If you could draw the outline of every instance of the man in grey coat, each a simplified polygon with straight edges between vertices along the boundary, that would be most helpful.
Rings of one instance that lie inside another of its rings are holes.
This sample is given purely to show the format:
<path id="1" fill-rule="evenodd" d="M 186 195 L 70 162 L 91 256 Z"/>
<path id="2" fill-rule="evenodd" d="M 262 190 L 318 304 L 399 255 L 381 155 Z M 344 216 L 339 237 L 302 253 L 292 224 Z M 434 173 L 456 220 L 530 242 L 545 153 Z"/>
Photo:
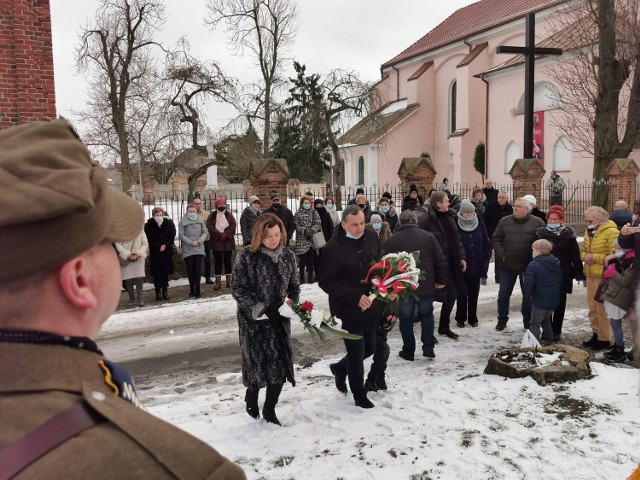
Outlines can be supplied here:
<path id="1" fill-rule="evenodd" d="M 500 280 L 500 285 L 497 303 L 498 313 L 498 322 L 495 329 L 501 331 L 505 329 L 509 316 L 510 298 L 517 279 L 519 280 L 521 290 L 523 290 L 523 276 L 527 266 L 532 258 L 531 246 L 537 238 L 536 232 L 538 228 L 544 227 L 545 223 L 539 218 L 530 214 L 534 205 L 522 198 L 517 198 L 513 205 L 513 214 L 501 219 L 493 235 L 492 242 L 495 253 L 496 261 L 500 261 L 498 276 Z M 523 297 L 521 307 L 522 316 L 525 329 L 529 328 L 531 313 L 531 299 Z"/>

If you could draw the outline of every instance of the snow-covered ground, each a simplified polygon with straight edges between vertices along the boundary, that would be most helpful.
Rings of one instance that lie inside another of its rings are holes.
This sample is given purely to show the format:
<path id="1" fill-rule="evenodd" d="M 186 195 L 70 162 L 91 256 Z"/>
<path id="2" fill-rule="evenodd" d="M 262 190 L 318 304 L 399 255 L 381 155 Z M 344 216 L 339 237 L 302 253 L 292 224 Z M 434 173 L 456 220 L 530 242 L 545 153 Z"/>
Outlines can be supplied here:
<path id="1" fill-rule="evenodd" d="M 389 390 L 368 395 L 377 407 L 366 411 L 354 406 L 351 396 L 344 397 L 336 390 L 328 366 L 339 357 L 332 356 L 296 368 L 296 388 L 286 383 L 277 411 L 282 427 L 251 419 L 244 410 L 244 389 L 240 373 L 228 372 L 191 378 L 186 382 L 175 378 L 147 384 L 139 392 L 149 411 L 200 438 L 243 467 L 249 479 L 559 479 L 626 479 L 640 461 L 639 375 L 635 368 L 592 363 L 593 377 L 585 381 L 541 387 L 531 379 L 510 379 L 482 374 L 489 356 L 501 348 L 518 346 L 524 333 L 518 310 L 521 296 L 515 287 L 510 324 L 505 332 L 494 331 L 497 287 L 491 280 L 481 291 L 480 328 L 457 330 L 462 336 L 455 342 L 441 336 L 434 361 L 421 357 L 410 363 L 397 356 L 402 344 L 397 328 L 389 336 L 391 354 L 387 375 Z M 115 315 L 105 326 L 98 342 L 113 361 L 127 361 L 163 352 L 196 348 L 200 345 L 237 339 L 234 317 L 235 303 L 229 294 L 217 298 L 127 311 Z M 566 335 L 589 335 L 584 287 L 575 287 L 573 307 L 568 310 L 565 322 Z M 319 307 L 327 309 L 326 295 L 315 285 L 303 287 L 302 299 L 314 301 Z M 125 339 L 153 330 L 140 345 L 133 345 Z M 195 326 L 182 320 L 199 314 L 204 319 Z M 294 335 L 301 335 L 301 323 L 293 324 Z"/>

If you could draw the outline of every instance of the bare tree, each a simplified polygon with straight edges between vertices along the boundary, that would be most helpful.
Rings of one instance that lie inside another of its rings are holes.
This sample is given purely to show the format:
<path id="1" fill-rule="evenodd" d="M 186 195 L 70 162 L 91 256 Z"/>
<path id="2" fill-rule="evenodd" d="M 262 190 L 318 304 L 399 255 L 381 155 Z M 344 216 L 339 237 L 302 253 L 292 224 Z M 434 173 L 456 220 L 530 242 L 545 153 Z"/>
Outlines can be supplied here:
<path id="1" fill-rule="evenodd" d="M 269 153 L 272 115 L 275 102 L 273 96 L 275 88 L 282 80 L 280 76 L 287 49 L 293 42 L 296 32 L 297 8 L 295 0 L 207 0 L 207 6 L 209 13 L 205 21 L 212 29 L 222 22 L 230 36 L 230 43 L 237 53 L 242 53 L 246 48 L 255 59 L 260 69 L 263 82 L 259 90 L 254 96 L 254 110 L 249 114 L 255 118 L 264 121 L 263 144 L 263 153 L 266 158 Z"/>
<path id="2" fill-rule="evenodd" d="M 615 158 L 627 158 L 637 143 L 640 126 L 640 50 L 639 5 L 637 0 L 584 0 L 578 9 L 568 11 L 558 16 L 557 25 L 553 28 L 554 40 L 565 48 L 565 54 L 562 59 L 547 69 L 549 75 L 562 89 L 559 105 L 563 115 L 553 120 L 571 140 L 578 150 L 594 156 L 593 180 L 606 180 L 608 167 Z M 594 203 L 602 205 L 606 198 L 602 191 L 593 197 Z"/>
<path id="3" fill-rule="evenodd" d="M 182 165 L 182 170 L 188 172 L 189 192 L 189 200 L 192 199 L 196 181 L 204 174 L 210 166 L 220 164 L 215 159 L 211 159 L 206 146 L 200 144 L 202 121 L 201 107 L 208 98 L 217 101 L 233 103 L 236 96 L 235 82 L 226 76 L 218 64 L 213 61 L 204 63 L 190 55 L 188 43 L 182 39 L 182 49 L 170 55 L 167 70 L 167 77 L 174 84 L 175 92 L 169 103 L 173 107 L 179 112 L 178 121 L 189 126 L 191 141 L 187 155 L 191 160 Z M 193 159 L 201 159 L 194 162 Z"/>
<path id="4" fill-rule="evenodd" d="M 87 137 L 103 151 L 113 152 L 118 156 L 122 166 L 122 189 L 126 192 L 130 190 L 131 184 L 130 149 L 131 145 L 128 110 L 132 101 L 130 92 L 136 86 L 143 90 L 145 85 L 154 78 L 155 63 L 151 53 L 151 48 L 158 45 L 153 39 L 154 33 L 160 29 L 164 22 L 164 5 L 161 0 L 101 0 L 93 21 L 81 30 L 79 47 L 76 52 L 77 65 L 81 71 L 89 72 L 90 100 L 82 118 L 88 122 L 89 132 Z"/>

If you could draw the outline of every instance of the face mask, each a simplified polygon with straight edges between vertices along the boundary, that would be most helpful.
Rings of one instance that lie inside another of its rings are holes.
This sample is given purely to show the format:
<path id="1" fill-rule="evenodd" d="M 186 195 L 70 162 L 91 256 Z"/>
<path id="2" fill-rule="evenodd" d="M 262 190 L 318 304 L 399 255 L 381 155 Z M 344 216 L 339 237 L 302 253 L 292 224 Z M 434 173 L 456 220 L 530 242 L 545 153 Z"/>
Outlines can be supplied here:
<path id="1" fill-rule="evenodd" d="M 367 204 L 358 204 L 359 207 L 363 210 L 365 209 L 366 205 Z"/>
<path id="2" fill-rule="evenodd" d="M 226 207 L 217 207 L 217 210 L 220 212 L 224 212 L 226 209 Z"/>
<path id="3" fill-rule="evenodd" d="M 625 254 L 625 252 L 623 251 L 616 251 L 615 254 L 616 257 L 619 258 L 623 257 Z"/>
<path id="4" fill-rule="evenodd" d="M 332 211 L 334 209 L 334 205 L 332 204 L 326 204 L 325 208 L 330 211 Z"/>
<path id="5" fill-rule="evenodd" d="M 189 220 L 195 221 L 197 217 L 197 213 L 193 212 L 190 212 L 186 214 Z"/>
<path id="6" fill-rule="evenodd" d="M 388 206 L 380 206 L 379 209 L 382 213 L 387 213 L 390 209 L 390 207 Z"/>
<path id="7" fill-rule="evenodd" d="M 162 216 L 155 216 L 153 217 L 157 224 L 160 225 L 163 223 L 164 217 Z"/>
<path id="8" fill-rule="evenodd" d="M 321 205 L 317 205 L 319 206 L 316 206 L 316 210 L 323 210 L 325 207 Z"/>
<path id="9" fill-rule="evenodd" d="M 355 236 L 351 234 L 351 233 L 347 231 L 346 233 L 346 237 L 351 239 L 355 239 L 356 240 L 362 237 L 362 234 L 358 236 Z"/>
<path id="10" fill-rule="evenodd" d="M 377 231 L 380 231 L 382 226 L 382 224 L 380 223 L 374 223 L 373 225 L 372 223 L 372 228 Z"/>
<path id="11" fill-rule="evenodd" d="M 304 210 L 309 210 L 311 207 L 311 205 L 309 204 L 304 204 L 303 207 Z"/>
<path id="12" fill-rule="evenodd" d="M 280 209 L 280 204 L 274 204 L 276 203 L 272 204 L 272 208 L 276 211 Z"/>
<path id="13" fill-rule="evenodd" d="M 590 230 L 595 230 L 597 227 L 597 225 L 591 224 L 586 227 Z"/>
<path id="14" fill-rule="evenodd" d="M 547 227 L 548 229 L 553 231 L 559 229 L 561 225 L 562 224 L 556 223 L 551 223 L 547 225 Z"/>

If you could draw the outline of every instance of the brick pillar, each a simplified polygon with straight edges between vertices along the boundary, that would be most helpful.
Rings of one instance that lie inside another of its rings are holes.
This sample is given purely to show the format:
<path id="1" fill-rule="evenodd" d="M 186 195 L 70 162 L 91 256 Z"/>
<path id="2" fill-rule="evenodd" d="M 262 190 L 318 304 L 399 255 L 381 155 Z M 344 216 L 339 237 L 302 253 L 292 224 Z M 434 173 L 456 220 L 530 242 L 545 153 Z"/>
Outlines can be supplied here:
<path id="1" fill-rule="evenodd" d="M 633 210 L 636 200 L 636 184 L 638 173 L 640 173 L 640 169 L 632 159 L 614 159 L 608 170 L 609 180 L 609 184 L 608 205 L 610 210 L 616 200 L 625 200 Z"/>
<path id="2" fill-rule="evenodd" d="M 437 172 L 434 167 L 430 158 L 426 157 L 417 157 L 413 158 L 403 158 L 397 174 L 402 184 L 404 193 L 408 193 L 410 184 L 415 184 L 420 192 L 420 188 L 424 190 L 423 197 L 426 197 L 431 189 Z"/>
<path id="3" fill-rule="evenodd" d="M 288 167 L 285 159 L 260 159 L 251 161 L 251 172 L 249 178 L 249 184 L 245 187 L 247 196 L 255 195 L 259 197 L 262 208 L 268 208 L 271 204 L 271 194 L 275 192 L 280 193 L 281 204 L 286 204 L 287 198 L 287 184 L 289 180 L 289 174 Z"/>
<path id="4" fill-rule="evenodd" d="M 0 129 L 24 123 L 47 119 L 56 118 L 50 7 L 49 0 L 0 0 Z"/>
<path id="5" fill-rule="evenodd" d="M 512 177 L 513 187 L 513 197 L 512 201 L 519 197 L 530 194 L 534 196 L 538 201 L 538 207 L 542 208 L 541 186 L 545 171 L 537 159 L 517 159 L 508 174 Z"/>

